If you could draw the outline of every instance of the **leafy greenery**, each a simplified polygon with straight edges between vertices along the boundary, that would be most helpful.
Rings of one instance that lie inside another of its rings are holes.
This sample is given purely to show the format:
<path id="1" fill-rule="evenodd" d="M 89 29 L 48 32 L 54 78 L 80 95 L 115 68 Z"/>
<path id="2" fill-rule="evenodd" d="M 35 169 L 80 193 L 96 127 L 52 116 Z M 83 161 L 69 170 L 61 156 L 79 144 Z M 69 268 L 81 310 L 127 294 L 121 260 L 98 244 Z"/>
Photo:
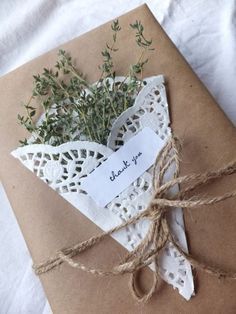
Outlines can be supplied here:
<path id="1" fill-rule="evenodd" d="M 59 145 L 68 141 L 82 140 L 84 139 L 100 143 L 105 144 L 113 122 L 124 110 L 133 105 L 135 96 L 139 91 L 143 84 L 142 75 L 144 65 L 149 61 L 143 58 L 148 50 L 153 50 L 152 45 L 152 40 L 145 39 L 144 32 L 144 28 L 140 21 L 130 24 L 131 28 L 135 31 L 135 36 L 136 42 L 140 50 L 140 55 L 136 63 L 130 66 L 129 71 L 127 75 L 121 83 L 115 79 L 116 75 L 114 68 L 113 59 L 114 54 L 118 51 L 117 45 L 118 35 L 121 30 L 118 20 L 114 20 L 111 26 L 112 34 L 112 42 L 106 46 L 102 53 L 103 63 L 98 67 L 101 71 L 101 75 L 96 84 L 90 84 L 74 65 L 71 56 L 61 49 L 58 54 L 58 60 L 54 69 L 44 69 L 43 73 L 34 76 L 34 85 L 32 95 L 27 104 L 23 104 L 26 113 L 24 116 L 18 115 L 18 120 L 32 135 L 30 143 L 42 143 L 54 145 Z M 43 110 L 43 116 L 36 124 L 33 120 L 40 106 Z M 19 142 L 23 145 L 27 145 L 29 141 L 25 139 Z"/>

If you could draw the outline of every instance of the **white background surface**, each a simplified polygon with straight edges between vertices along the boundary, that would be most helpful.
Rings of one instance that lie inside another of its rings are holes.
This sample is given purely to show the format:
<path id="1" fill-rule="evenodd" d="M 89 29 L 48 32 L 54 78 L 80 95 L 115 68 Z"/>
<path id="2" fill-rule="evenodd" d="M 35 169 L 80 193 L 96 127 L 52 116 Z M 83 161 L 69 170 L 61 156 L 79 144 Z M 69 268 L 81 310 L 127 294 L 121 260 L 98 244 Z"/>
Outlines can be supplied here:
<path id="1" fill-rule="evenodd" d="M 146 1 L 157 19 L 185 57 L 199 77 L 208 88 L 232 122 L 236 125 L 236 1 L 231 0 L 151 0 Z M 3 75 L 39 55 L 101 24 L 126 12 L 143 3 L 143 1 L 133 0 L 66 0 L 0 0 L 0 75 Z M 31 270 L 31 260 L 13 214 L 0 185 L 0 314 L 43 314 L 49 314 L 50 310 L 39 281 Z"/>

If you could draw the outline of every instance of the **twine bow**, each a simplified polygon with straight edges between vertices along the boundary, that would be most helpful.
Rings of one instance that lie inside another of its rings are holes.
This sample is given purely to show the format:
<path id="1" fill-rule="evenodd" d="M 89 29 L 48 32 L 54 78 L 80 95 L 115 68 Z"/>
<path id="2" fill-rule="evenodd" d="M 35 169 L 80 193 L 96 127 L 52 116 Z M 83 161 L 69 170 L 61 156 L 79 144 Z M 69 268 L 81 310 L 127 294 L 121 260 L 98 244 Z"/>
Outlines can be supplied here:
<path id="1" fill-rule="evenodd" d="M 236 190 L 224 194 L 219 196 L 204 198 L 197 196 L 193 198 L 186 198 L 188 193 L 195 190 L 196 188 L 219 178 L 230 175 L 236 172 L 236 160 L 221 168 L 215 171 L 209 171 L 205 173 L 195 174 L 179 177 L 179 164 L 180 146 L 179 142 L 175 137 L 171 137 L 159 154 L 155 162 L 153 180 L 154 194 L 149 204 L 146 209 L 118 226 L 106 232 L 102 233 L 74 246 L 60 250 L 53 257 L 38 265 L 33 265 L 36 274 L 40 275 L 49 271 L 64 262 L 73 267 L 92 274 L 101 276 L 110 275 L 118 275 L 128 273 L 132 274 L 130 284 L 132 295 L 140 302 L 146 302 L 150 299 L 157 288 L 159 276 L 158 256 L 165 245 L 169 242 L 177 249 L 194 268 L 199 268 L 208 273 L 221 277 L 232 279 L 236 279 L 236 272 L 228 272 L 195 259 L 191 254 L 184 252 L 174 238 L 170 230 L 167 219 L 167 212 L 175 207 L 190 208 L 214 204 L 236 196 Z M 149 219 L 150 225 L 147 234 L 136 248 L 125 256 L 122 262 L 108 270 L 97 269 L 83 264 L 72 258 L 94 246 L 107 236 L 143 219 Z M 138 271 L 152 263 L 154 266 L 152 286 L 146 294 L 141 294 L 136 284 L 135 278 Z M 184 184 L 187 186 L 174 196 L 168 196 L 170 189 L 179 184 Z M 165 174 L 174 165 L 175 168 L 173 178 L 167 182 L 164 181 Z"/>

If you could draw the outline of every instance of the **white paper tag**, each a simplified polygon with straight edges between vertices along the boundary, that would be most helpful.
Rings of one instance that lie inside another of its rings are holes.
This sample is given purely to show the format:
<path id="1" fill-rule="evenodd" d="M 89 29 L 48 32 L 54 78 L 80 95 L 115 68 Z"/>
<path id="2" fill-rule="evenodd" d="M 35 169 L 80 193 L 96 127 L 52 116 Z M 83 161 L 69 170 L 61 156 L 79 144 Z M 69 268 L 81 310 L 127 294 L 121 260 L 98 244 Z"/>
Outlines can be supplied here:
<path id="1" fill-rule="evenodd" d="M 98 167 L 81 182 L 81 186 L 99 206 L 104 207 L 110 202 L 153 165 L 158 154 L 163 147 L 166 141 L 162 140 L 152 129 L 146 127 L 132 138 L 117 151 L 110 155 L 108 159 Z"/>

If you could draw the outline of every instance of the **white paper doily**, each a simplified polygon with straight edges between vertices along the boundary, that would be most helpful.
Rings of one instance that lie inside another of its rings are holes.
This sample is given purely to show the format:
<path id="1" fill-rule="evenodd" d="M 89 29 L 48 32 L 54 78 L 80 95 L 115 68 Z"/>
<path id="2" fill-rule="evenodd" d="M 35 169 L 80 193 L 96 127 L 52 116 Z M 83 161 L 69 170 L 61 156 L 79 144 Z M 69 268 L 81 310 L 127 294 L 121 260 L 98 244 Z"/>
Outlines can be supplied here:
<path id="1" fill-rule="evenodd" d="M 171 134 L 168 106 L 163 76 L 158 76 L 145 79 L 146 84 L 136 97 L 134 105 L 121 114 L 112 125 L 107 147 L 94 142 L 80 141 L 69 142 L 58 146 L 53 146 L 41 144 L 32 144 L 18 148 L 11 153 L 17 158 L 30 170 L 79 210 L 94 223 L 99 226 L 102 230 L 107 231 L 135 215 L 139 211 L 144 210 L 151 198 L 153 192 L 152 183 L 152 168 L 147 171 L 104 208 L 98 207 L 94 201 L 80 188 L 81 180 L 108 158 L 111 153 L 116 150 L 146 126 L 152 129 L 165 141 Z M 179 252 L 169 243 L 163 250 L 159 260 L 161 277 L 175 288 L 178 288 L 180 294 L 188 301 L 194 293 L 194 287 L 191 266 Z M 142 221 L 114 234 L 114 238 L 129 251 L 135 248 L 147 232 L 149 221 Z M 182 209 L 177 208 L 170 211 L 169 223 L 175 236 L 183 249 L 187 251 L 187 244 L 185 235 Z"/>

